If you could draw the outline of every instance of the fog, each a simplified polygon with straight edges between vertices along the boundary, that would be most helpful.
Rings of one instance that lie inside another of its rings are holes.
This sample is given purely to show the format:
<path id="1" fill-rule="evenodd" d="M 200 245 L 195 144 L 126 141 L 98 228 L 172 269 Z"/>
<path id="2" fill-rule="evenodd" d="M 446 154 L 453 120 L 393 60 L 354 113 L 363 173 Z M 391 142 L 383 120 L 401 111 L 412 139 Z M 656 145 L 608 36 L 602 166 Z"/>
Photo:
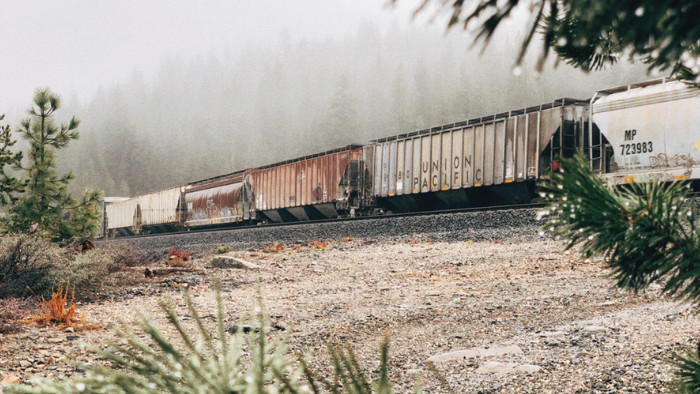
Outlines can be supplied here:
<path id="1" fill-rule="evenodd" d="M 522 33 L 515 20 L 502 30 L 483 54 L 471 47 L 472 37 L 457 30 L 446 34 L 442 25 L 410 20 L 410 6 L 388 10 L 382 1 L 310 1 L 210 2 L 147 1 L 95 2 L 73 0 L 48 4 L 32 1 L 2 6 L 7 22 L 0 29 L 7 41 L 10 55 L 0 57 L 2 91 L 0 107 L 14 126 L 30 103 L 35 87 L 48 86 L 63 96 L 65 104 L 60 116 L 76 115 L 81 121 L 81 138 L 59 155 L 62 170 L 75 170 L 77 177 L 72 188 L 101 187 L 109 195 L 128 196 L 226 173 L 377 138 L 548 102 L 561 97 L 587 98 L 601 88 L 648 79 L 645 66 L 623 63 L 602 72 L 586 74 L 551 60 L 540 75 L 534 71 L 537 53 L 529 53 L 520 75 L 514 75 L 513 64 Z"/>

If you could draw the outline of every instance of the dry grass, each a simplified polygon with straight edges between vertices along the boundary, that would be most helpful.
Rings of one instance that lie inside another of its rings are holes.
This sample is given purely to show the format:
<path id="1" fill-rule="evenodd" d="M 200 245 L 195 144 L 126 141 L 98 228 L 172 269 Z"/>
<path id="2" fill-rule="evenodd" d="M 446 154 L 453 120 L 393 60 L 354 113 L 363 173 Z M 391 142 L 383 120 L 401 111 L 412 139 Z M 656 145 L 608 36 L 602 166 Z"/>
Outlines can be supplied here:
<path id="1" fill-rule="evenodd" d="M 263 247 L 261 251 L 265 253 L 275 253 L 279 251 L 281 251 L 285 249 L 284 245 L 278 242 L 275 243 L 275 244 Z"/>
<path id="2" fill-rule="evenodd" d="M 178 267 L 185 267 L 185 268 L 194 266 L 190 261 L 189 250 L 178 251 L 174 246 L 168 252 L 167 257 L 168 259 L 167 264 L 171 266 Z"/>
<path id="3" fill-rule="evenodd" d="M 60 285 L 57 292 L 52 288 L 51 298 L 47 301 L 44 297 L 40 297 L 40 307 L 41 311 L 39 315 L 29 320 L 38 323 L 48 323 L 62 325 L 71 326 L 79 320 L 76 317 L 76 306 L 74 302 L 74 291 L 71 291 L 69 296 L 69 282 L 63 289 Z"/>
<path id="4" fill-rule="evenodd" d="M 319 250 L 325 250 L 327 247 L 327 243 L 323 241 L 319 240 L 314 240 L 311 245 L 310 245 L 312 249 Z"/>
<path id="5" fill-rule="evenodd" d="M 70 282 L 64 287 L 59 286 L 57 292 L 52 288 L 51 298 L 47 301 L 44 297 L 40 297 L 40 311 L 39 315 L 30 319 L 30 322 L 42 324 L 51 324 L 75 328 L 83 330 L 99 329 L 103 326 L 87 323 L 85 313 L 80 313 L 78 318 L 77 308 L 74 302 L 75 296 L 74 290 L 70 292 Z"/>

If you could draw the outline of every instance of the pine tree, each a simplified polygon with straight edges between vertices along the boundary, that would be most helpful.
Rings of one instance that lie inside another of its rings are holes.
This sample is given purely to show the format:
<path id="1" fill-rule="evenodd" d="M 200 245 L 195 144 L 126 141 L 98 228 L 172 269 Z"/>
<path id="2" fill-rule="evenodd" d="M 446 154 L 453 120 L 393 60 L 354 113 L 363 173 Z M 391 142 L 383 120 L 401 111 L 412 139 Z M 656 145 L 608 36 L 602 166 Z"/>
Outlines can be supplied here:
<path id="1" fill-rule="evenodd" d="M 688 301 L 700 307 L 700 222 L 697 215 L 697 205 L 695 199 L 689 198 L 689 184 L 680 182 L 666 183 L 656 180 L 645 183 L 636 183 L 620 188 L 606 184 L 591 172 L 588 161 L 583 155 L 579 154 L 569 160 L 564 160 L 564 172 L 552 174 L 551 180 L 542 185 L 542 196 L 549 201 L 549 207 L 540 214 L 548 218 L 545 226 L 554 236 L 568 241 L 568 248 L 579 245 L 584 257 L 602 256 L 611 268 L 618 286 L 638 291 L 657 281 L 663 283 L 662 292 L 679 301 Z M 700 347 L 674 357 L 677 391 L 690 393 L 700 391 Z"/>
<path id="2" fill-rule="evenodd" d="M 93 237 L 96 233 L 98 212 L 96 205 L 102 193 L 97 190 L 87 190 L 80 202 L 68 191 L 69 182 L 76 176 L 71 172 L 59 177 L 56 172 L 56 151 L 66 147 L 70 141 L 79 138 L 77 128 L 80 121 L 73 116 L 68 124 L 57 125 L 54 120 L 54 114 L 60 107 L 61 99 L 47 89 L 41 89 L 36 92 L 33 105 L 29 111 L 29 117 L 23 120 L 18 130 L 29 143 L 28 163 L 25 169 L 27 186 L 24 194 L 11 209 L 10 229 L 16 231 L 32 231 L 37 230 L 43 235 L 59 241 Z"/>
<path id="3" fill-rule="evenodd" d="M 18 178 L 7 173 L 6 167 L 16 170 L 20 170 L 23 155 L 22 152 L 14 152 L 9 149 L 16 144 L 16 140 L 12 140 L 11 129 L 9 125 L 0 126 L 0 203 L 3 205 L 11 204 L 17 200 L 17 193 L 23 192 L 26 184 Z M 4 119 L 5 115 L 0 115 L 0 120 Z"/>

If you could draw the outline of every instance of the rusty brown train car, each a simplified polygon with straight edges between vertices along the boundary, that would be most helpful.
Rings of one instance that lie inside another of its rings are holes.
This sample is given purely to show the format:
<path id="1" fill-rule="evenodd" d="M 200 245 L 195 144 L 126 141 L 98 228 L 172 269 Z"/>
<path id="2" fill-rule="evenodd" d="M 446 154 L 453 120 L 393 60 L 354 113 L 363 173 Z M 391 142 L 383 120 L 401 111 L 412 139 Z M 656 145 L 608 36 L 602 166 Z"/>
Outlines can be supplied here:
<path id="1" fill-rule="evenodd" d="M 185 189 L 185 200 L 187 213 L 184 227 L 196 227 L 213 226 L 252 220 L 256 217 L 253 193 L 249 180 L 249 171 L 240 171 L 234 173 L 194 182 L 187 185 Z"/>
<path id="2" fill-rule="evenodd" d="M 362 170 L 362 145 L 350 145 L 345 147 L 269 165 L 251 170 L 252 187 L 255 197 L 255 205 L 257 210 L 265 220 L 276 222 L 333 218 L 346 214 L 359 207 L 360 200 L 363 195 L 367 177 Z"/>

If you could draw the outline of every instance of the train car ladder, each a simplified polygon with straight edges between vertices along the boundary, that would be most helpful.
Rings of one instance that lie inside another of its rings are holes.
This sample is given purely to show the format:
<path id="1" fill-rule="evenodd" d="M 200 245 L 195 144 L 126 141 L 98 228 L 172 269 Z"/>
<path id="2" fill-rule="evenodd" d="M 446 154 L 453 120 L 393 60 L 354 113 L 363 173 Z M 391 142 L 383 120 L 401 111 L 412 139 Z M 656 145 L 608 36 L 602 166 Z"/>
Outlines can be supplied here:
<path id="1" fill-rule="evenodd" d="M 588 154 L 591 170 L 600 173 L 605 172 L 605 152 L 606 148 L 603 143 L 603 139 L 601 131 L 596 127 L 594 127 L 593 116 L 593 104 L 600 92 L 596 92 L 591 99 L 589 106 L 589 114 L 587 135 L 589 147 L 588 148 Z"/>

